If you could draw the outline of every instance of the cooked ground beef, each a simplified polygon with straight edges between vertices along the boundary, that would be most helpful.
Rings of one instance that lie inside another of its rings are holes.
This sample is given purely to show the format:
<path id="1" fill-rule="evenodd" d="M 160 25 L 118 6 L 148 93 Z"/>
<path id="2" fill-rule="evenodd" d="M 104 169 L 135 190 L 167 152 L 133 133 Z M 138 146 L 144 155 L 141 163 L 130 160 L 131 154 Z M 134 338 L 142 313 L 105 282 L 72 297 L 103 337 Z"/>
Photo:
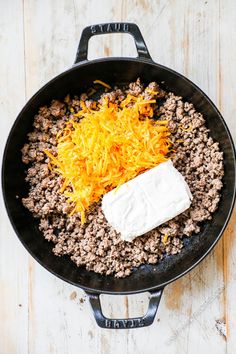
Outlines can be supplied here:
<path id="1" fill-rule="evenodd" d="M 24 205 L 39 221 L 39 227 L 46 239 L 54 243 L 53 253 L 58 256 L 67 255 L 79 266 L 84 266 L 89 270 L 108 275 L 112 274 L 118 277 L 128 276 L 133 268 L 145 263 L 154 264 L 160 261 L 166 255 L 179 253 L 183 247 L 183 238 L 199 232 L 202 221 L 211 219 L 220 199 L 220 191 L 222 187 L 223 167 L 223 154 L 219 149 L 219 144 L 210 137 L 202 114 L 197 112 L 192 104 L 184 101 L 173 93 L 165 93 L 156 82 L 151 83 L 145 88 L 139 79 L 125 88 L 115 87 L 113 91 L 105 93 L 101 96 L 107 96 L 111 102 L 120 102 L 129 93 L 136 96 L 143 92 L 147 99 L 152 98 L 152 91 L 158 91 L 160 100 L 155 110 L 160 119 L 168 120 L 176 153 L 173 159 L 174 165 L 184 176 L 189 186 L 193 196 L 191 207 L 180 215 L 142 236 L 137 238 L 131 243 L 122 241 L 119 234 L 108 224 L 104 216 L 99 203 L 93 206 L 88 215 L 85 224 L 81 225 L 79 215 L 68 216 L 70 209 L 65 196 L 59 192 L 63 180 L 50 169 L 49 161 L 44 152 L 45 148 L 56 155 L 56 134 L 63 128 L 69 119 L 76 119 L 71 112 L 79 112 L 81 99 L 89 107 L 93 102 L 84 92 L 79 98 L 75 96 L 72 100 L 68 95 L 63 103 L 54 99 L 49 107 L 41 107 L 34 119 L 34 130 L 28 134 L 28 143 L 22 148 L 22 161 L 28 165 L 26 179 L 30 187 L 28 197 L 21 199 Z"/>

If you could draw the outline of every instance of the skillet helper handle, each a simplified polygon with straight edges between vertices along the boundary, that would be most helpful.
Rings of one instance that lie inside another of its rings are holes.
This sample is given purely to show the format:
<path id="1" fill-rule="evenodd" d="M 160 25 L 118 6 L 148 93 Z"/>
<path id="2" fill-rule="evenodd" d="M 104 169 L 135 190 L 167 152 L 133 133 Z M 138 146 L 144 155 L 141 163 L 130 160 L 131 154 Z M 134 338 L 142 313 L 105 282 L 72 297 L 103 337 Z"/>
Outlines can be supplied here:
<path id="1" fill-rule="evenodd" d="M 144 40 L 139 28 L 136 24 L 132 23 L 120 22 L 114 23 L 106 23 L 89 26 L 84 29 L 81 36 L 74 64 L 78 64 L 80 62 L 89 60 L 87 59 L 88 52 L 88 43 L 91 37 L 97 35 L 115 33 L 127 33 L 133 36 L 138 54 L 138 58 L 144 58 L 142 59 L 152 60 Z"/>
<path id="2" fill-rule="evenodd" d="M 160 290 L 155 290 L 150 292 L 151 295 L 147 312 L 143 317 L 132 318 L 126 319 L 111 319 L 104 316 L 102 312 L 100 300 L 98 293 L 94 293 L 86 292 L 89 298 L 90 304 L 92 308 L 94 315 L 96 321 L 99 327 L 103 328 L 112 329 L 121 329 L 136 328 L 148 326 L 152 324 L 154 320 L 159 304 L 162 295 L 163 289 L 158 289 Z"/>

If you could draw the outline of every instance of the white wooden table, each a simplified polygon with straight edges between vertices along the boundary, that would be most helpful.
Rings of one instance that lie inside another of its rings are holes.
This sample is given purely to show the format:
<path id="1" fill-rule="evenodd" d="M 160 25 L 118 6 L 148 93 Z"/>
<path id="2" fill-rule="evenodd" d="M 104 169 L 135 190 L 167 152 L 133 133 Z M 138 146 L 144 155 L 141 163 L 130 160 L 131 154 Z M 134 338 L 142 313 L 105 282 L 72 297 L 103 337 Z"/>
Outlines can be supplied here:
<path id="1" fill-rule="evenodd" d="M 102 330 L 96 324 L 83 291 L 58 279 L 45 270 L 30 257 L 18 240 L 1 204 L 0 261 L 0 354 L 43 354 L 54 353 L 76 354 L 165 353 L 236 353 L 236 265 L 235 214 L 232 219 L 223 237 L 214 250 L 197 268 L 165 289 L 154 324 L 150 327 L 134 330 Z M 221 110 L 235 139 L 236 135 L 235 117 L 236 113 L 236 2 L 232 0 L 194 0 L 190 1 L 120 0 L 0 0 L 0 75 L 1 89 L 0 93 L 1 151 L 15 117 L 28 98 L 46 82 L 72 65 L 82 29 L 89 24 L 111 21 L 131 21 L 139 25 L 154 60 L 186 75 L 204 90 Z M 135 55 L 134 45 L 130 36 L 117 34 L 92 38 L 90 45 L 90 58 L 115 55 Z M 147 294 L 131 296 L 103 296 L 104 313 L 110 316 L 136 316 L 144 313 L 147 303 Z"/>

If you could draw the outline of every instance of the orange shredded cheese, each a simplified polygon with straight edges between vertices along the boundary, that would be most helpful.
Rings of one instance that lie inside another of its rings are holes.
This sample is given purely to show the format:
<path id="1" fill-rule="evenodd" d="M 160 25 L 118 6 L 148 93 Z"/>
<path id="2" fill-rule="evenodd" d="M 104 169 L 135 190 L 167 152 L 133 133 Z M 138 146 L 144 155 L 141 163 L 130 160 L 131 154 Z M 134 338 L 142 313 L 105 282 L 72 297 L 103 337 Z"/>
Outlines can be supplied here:
<path id="1" fill-rule="evenodd" d="M 153 95 L 157 95 L 159 92 L 158 91 L 154 91 L 148 88 L 146 88 L 146 92 L 147 92 Z"/>
<path id="2" fill-rule="evenodd" d="M 96 80 L 92 82 L 95 84 L 99 84 L 105 87 L 106 88 L 111 89 L 111 86 L 107 84 L 100 80 Z"/>
<path id="3" fill-rule="evenodd" d="M 166 233 L 163 238 L 163 242 L 166 246 L 168 239 L 169 235 Z"/>
<path id="4" fill-rule="evenodd" d="M 95 89 L 91 88 L 88 90 L 88 96 L 92 96 L 96 91 Z"/>
<path id="5" fill-rule="evenodd" d="M 85 222 L 85 212 L 93 203 L 98 201 L 107 192 L 134 178 L 139 174 L 167 160 L 167 155 L 171 150 L 172 144 L 169 138 L 168 121 L 157 121 L 149 119 L 153 114 L 151 104 L 153 100 L 145 102 L 143 96 L 137 97 L 129 95 L 119 106 L 104 99 L 102 104 L 95 106 L 95 109 L 84 108 L 74 115 L 84 118 L 77 122 L 70 120 L 67 125 L 57 136 L 57 157 L 46 150 L 45 152 L 49 158 L 53 170 L 63 177 L 63 184 L 61 189 L 71 206 L 71 214 L 81 212 L 81 223 Z M 143 114 L 144 107 L 148 118 L 140 119 Z M 128 103 L 133 104 L 127 107 Z"/>
<path id="6" fill-rule="evenodd" d="M 156 103 L 156 100 L 147 100 L 149 101 L 144 101 L 139 103 L 140 105 L 147 104 Z"/>
<path id="7" fill-rule="evenodd" d="M 64 102 L 69 103 L 70 99 L 70 95 L 69 94 L 65 97 Z"/>
<path id="8" fill-rule="evenodd" d="M 179 126 L 181 130 L 187 132 L 187 131 L 191 131 L 192 130 L 192 126 L 190 123 L 188 127 L 184 127 L 181 123 Z"/>

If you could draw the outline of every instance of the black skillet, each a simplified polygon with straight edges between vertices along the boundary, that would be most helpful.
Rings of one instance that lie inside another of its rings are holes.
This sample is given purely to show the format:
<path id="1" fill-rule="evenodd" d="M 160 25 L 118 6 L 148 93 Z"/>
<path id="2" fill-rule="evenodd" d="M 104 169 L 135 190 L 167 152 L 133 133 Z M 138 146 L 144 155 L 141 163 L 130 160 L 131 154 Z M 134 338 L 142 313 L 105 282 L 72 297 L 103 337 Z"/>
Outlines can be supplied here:
<path id="1" fill-rule="evenodd" d="M 18 116 L 11 130 L 6 144 L 2 169 L 2 181 L 3 193 L 8 214 L 15 231 L 21 241 L 33 257 L 43 266 L 53 274 L 66 281 L 85 290 L 88 296 L 98 325 L 105 328 L 133 328 L 147 326 L 153 322 L 164 287 L 171 282 L 182 276 L 195 267 L 213 248 L 221 236 L 226 226 L 232 211 L 235 197 L 235 153 L 232 139 L 226 124 L 218 110 L 207 96 L 196 85 L 180 74 L 168 68 L 153 62 L 137 25 L 130 23 L 109 23 L 87 27 L 83 30 L 73 67 L 54 78 L 37 92 L 28 102 Z M 111 276 L 103 276 L 78 267 L 66 257 L 58 258 L 51 253 L 52 245 L 44 239 L 38 229 L 38 223 L 26 209 L 21 205 L 21 198 L 27 194 L 27 185 L 25 181 L 24 166 L 21 161 L 21 149 L 27 138 L 27 134 L 32 128 L 33 118 L 40 106 L 47 104 L 54 98 L 63 98 L 69 93 L 80 94 L 87 88 L 91 87 L 94 80 L 99 79 L 111 84 L 128 83 L 137 79 L 139 76 L 146 83 L 153 81 L 162 82 L 165 89 L 182 96 L 186 100 L 193 103 L 198 111 L 203 113 L 213 138 L 220 142 L 220 147 L 224 154 L 224 164 L 225 170 L 224 185 L 218 210 L 215 212 L 212 220 L 204 223 L 200 233 L 185 240 L 186 246 L 180 254 L 167 257 L 158 265 L 144 265 L 133 271 L 131 275 L 124 279 L 117 279 Z M 148 310 L 144 317 L 128 319 L 107 319 L 102 313 L 99 296 L 103 293 L 112 294 L 132 294 L 146 291 L 150 293 L 150 300 Z M 106 58 L 88 61 L 87 56 L 89 39 L 93 36 L 107 33 L 128 33 L 133 36 L 138 54 L 138 58 Z"/>

